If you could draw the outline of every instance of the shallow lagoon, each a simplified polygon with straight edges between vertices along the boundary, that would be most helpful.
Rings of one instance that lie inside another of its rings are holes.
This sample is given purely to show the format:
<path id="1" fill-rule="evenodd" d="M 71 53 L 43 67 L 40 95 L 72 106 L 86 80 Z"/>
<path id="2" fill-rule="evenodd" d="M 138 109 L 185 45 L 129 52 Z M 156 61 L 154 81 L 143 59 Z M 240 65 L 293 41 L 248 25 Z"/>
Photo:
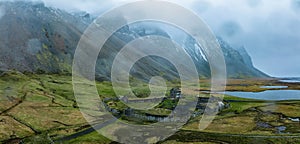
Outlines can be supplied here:
<path id="1" fill-rule="evenodd" d="M 225 92 L 225 94 L 238 97 L 250 99 L 265 100 L 275 101 L 288 100 L 300 100 L 300 90 L 266 90 L 268 91 L 258 92 L 228 92 L 230 91 Z"/>

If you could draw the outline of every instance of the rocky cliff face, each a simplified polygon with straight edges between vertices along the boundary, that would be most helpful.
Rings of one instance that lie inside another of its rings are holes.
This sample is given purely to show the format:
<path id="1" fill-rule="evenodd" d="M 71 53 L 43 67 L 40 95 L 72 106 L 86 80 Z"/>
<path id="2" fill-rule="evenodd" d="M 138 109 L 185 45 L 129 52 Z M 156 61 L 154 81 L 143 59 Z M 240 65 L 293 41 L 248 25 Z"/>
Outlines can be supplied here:
<path id="1" fill-rule="evenodd" d="M 240 78 L 263 77 L 267 77 L 269 76 L 260 71 L 254 67 L 250 56 L 249 55 L 246 51 L 245 49 L 241 50 L 237 50 L 233 48 L 227 43 L 220 38 L 218 38 L 220 44 L 224 54 L 227 68 L 228 77 L 235 78 Z"/>
<path id="2" fill-rule="evenodd" d="M 71 72 L 72 61 L 74 52 L 81 35 L 85 29 L 93 20 L 89 14 L 80 12 L 71 14 L 61 10 L 45 6 L 43 3 L 21 2 L 0 2 L 1 11 L 3 12 L 0 21 L 0 70 L 5 70 L 14 69 L 20 71 L 56 73 L 67 72 Z M 137 25 L 135 26 L 128 26 L 124 27 L 115 33 L 106 43 L 98 60 L 96 70 L 98 79 L 109 79 L 111 66 L 114 57 L 125 44 L 139 37 L 150 35 L 158 35 L 170 38 L 167 32 L 158 27 L 153 27 Z M 220 43 L 225 56 L 227 66 L 228 76 L 233 77 L 266 77 L 268 76 L 253 67 L 250 56 L 245 52 L 240 52 L 232 48 L 225 42 L 220 39 Z M 165 75 L 168 79 L 172 79 L 178 76 L 176 69 L 167 61 L 161 58 L 153 57 L 148 57 L 138 62 L 133 68 L 131 73 L 135 76 L 145 78 L 155 75 Z M 210 77 L 210 70 L 205 57 L 195 42 L 191 37 L 187 37 L 182 45 L 193 58 L 199 72 L 199 75 L 203 77 Z M 112 20 L 122 20 L 122 18 L 117 18 Z"/>

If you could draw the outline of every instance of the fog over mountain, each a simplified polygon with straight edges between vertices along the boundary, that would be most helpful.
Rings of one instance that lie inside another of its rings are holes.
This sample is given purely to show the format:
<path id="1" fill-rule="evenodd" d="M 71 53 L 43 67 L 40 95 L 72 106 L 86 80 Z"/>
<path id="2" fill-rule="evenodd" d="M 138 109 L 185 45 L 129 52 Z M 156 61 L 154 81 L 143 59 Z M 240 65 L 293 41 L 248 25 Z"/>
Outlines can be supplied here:
<path id="1" fill-rule="evenodd" d="M 235 47 L 244 47 L 249 53 L 253 60 L 254 65 L 263 71 L 273 76 L 300 76 L 300 65 L 294 63 L 300 61 L 300 34 L 300 4 L 299 0 L 238 0 L 220 0 L 216 1 L 206 0 L 187 0 L 183 1 L 179 0 L 169 0 L 172 2 L 180 4 L 197 12 L 209 25 L 216 34 Z M 67 0 L 61 1 L 43 0 L 47 6 L 51 6 L 56 7 L 70 11 L 79 10 L 87 11 L 96 15 L 100 14 L 107 10 L 123 3 L 134 1 L 135 0 L 92 0 L 88 1 L 84 0 Z M 272 64 L 276 61 L 276 65 Z"/>
<path id="2" fill-rule="evenodd" d="M 0 7 L 0 21 L 1 19 L 5 13 L 4 8 L 2 7 Z"/>
<path id="3" fill-rule="evenodd" d="M 93 18 L 91 15 L 85 12 L 67 12 L 63 10 L 47 6 L 39 2 L 1 2 L 0 7 L 4 7 L 4 14 L 0 24 L 0 31 L 1 31 L 0 46 L 1 51 L 0 58 L 0 67 L 2 70 L 9 69 L 15 69 L 20 71 L 43 72 L 57 73 L 62 72 L 70 72 L 74 52 L 81 35 L 87 26 L 92 22 Z M 127 43 L 139 37 L 150 35 L 157 35 L 169 38 L 173 35 L 159 26 L 150 27 L 146 24 L 138 24 L 125 27 L 118 31 L 108 40 L 103 49 L 104 51 L 103 55 L 98 59 L 96 71 L 99 79 L 109 79 L 110 75 L 110 68 L 113 59 L 117 52 Z M 234 48 L 220 37 L 219 41 L 224 54 L 227 66 L 228 76 L 237 78 L 254 77 L 266 77 L 267 75 L 258 70 L 253 66 L 252 61 L 245 49 Z M 178 76 L 176 70 L 167 61 L 157 58 L 149 57 L 144 59 L 132 69 L 132 75 L 142 78 L 145 78 L 161 74 L 165 74 L 168 79 L 172 79 Z M 210 71 L 208 63 L 194 40 L 187 36 L 178 41 L 192 57 L 201 77 L 210 77 Z M 122 16 L 117 18 L 112 18 L 112 23 L 116 20 L 122 20 Z M 178 55 L 175 50 L 173 55 Z M 154 65 L 144 65 L 149 63 Z"/>
<path id="4" fill-rule="evenodd" d="M 276 1 L 268 0 L 242 0 L 238 1 L 232 0 L 208 1 L 199 0 L 195 2 L 191 7 L 200 14 L 203 18 L 210 25 L 217 35 L 221 36 L 225 40 L 235 47 L 245 47 L 251 56 L 256 67 L 273 76 L 279 76 L 283 77 L 288 76 L 300 76 L 300 65 L 294 63 L 300 61 L 300 13 L 299 0 L 280 0 Z"/>

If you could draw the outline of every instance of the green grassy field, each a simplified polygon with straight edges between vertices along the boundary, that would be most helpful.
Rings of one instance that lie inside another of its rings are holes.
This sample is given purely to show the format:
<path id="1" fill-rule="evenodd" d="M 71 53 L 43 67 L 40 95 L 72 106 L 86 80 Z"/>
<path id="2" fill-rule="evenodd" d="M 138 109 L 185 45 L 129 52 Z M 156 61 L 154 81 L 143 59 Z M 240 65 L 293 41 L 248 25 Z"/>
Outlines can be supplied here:
<path id="1" fill-rule="evenodd" d="M 72 83 L 72 77 L 68 75 L 27 74 L 23 74 L 16 72 L 8 72 L 0 75 L 0 142 L 6 143 L 7 142 L 13 143 L 22 141 L 25 143 L 48 143 L 84 130 L 90 128 L 79 110 L 74 97 Z M 277 102 L 261 101 L 225 96 L 224 100 L 234 100 L 234 102 L 230 102 L 230 107 L 223 110 L 218 114 L 213 122 L 203 131 L 198 131 L 199 120 L 201 119 L 201 115 L 190 120 L 181 130 L 171 137 L 160 143 L 221 143 L 219 142 L 229 143 L 299 143 L 300 123 L 291 120 L 290 118 L 296 118 L 300 117 L 300 101 L 281 101 Z M 266 85 L 282 85 L 274 80 L 249 80 L 229 80 L 227 90 L 250 91 L 263 91 L 259 86 Z M 96 131 L 92 133 L 65 141 L 61 143 L 112 143 L 110 140 L 100 135 Z M 170 110 L 176 103 L 170 100 L 167 100 L 155 108 L 143 113 L 162 116 L 170 114 Z M 99 94 L 102 99 L 116 97 L 110 82 L 96 82 Z M 133 85 L 135 93 L 142 97 L 149 95 L 149 89 L 147 84 L 133 79 Z M 124 110 L 128 107 L 120 101 L 109 101 L 108 104 L 113 108 Z M 200 80 L 201 85 L 200 90 L 209 90 L 210 85 L 208 80 Z M 167 85 L 168 89 L 179 86 L 168 81 Z M 298 85 L 289 84 L 290 88 L 299 89 Z M 280 133 L 278 128 L 283 125 L 286 129 Z"/>

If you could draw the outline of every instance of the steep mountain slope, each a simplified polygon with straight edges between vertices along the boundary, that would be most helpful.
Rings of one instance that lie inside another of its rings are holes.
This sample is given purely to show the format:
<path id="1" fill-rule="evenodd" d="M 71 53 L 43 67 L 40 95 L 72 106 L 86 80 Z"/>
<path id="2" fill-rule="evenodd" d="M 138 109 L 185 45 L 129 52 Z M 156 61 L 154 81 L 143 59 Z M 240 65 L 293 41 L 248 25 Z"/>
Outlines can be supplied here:
<path id="1" fill-rule="evenodd" d="M 45 7 L 43 3 L 17 2 L 1 2 L 0 5 L 5 11 L 5 15 L 1 18 L 0 25 L 1 38 L 0 39 L 0 47 L 1 51 L 0 56 L 1 69 L 15 69 L 21 71 L 39 71 L 56 72 L 69 71 L 72 60 L 73 53 L 82 32 L 85 28 L 87 24 L 82 21 L 79 17 L 75 17 L 63 11 L 57 9 Z"/>
<path id="2" fill-rule="evenodd" d="M 4 14 L 0 21 L 0 70 L 14 69 L 23 72 L 27 71 L 32 72 L 43 72 L 52 73 L 71 72 L 71 66 L 74 52 L 81 35 L 85 29 L 93 20 L 88 13 L 75 13 L 71 14 L 61 10 L 45 6 L 43 3 L 21 2 L 0 2 L 0 7 L 4 9 Z M 127 43 L 139 37 L 150 35 L 158 35 L 170 38 L 169 34 L 160 28 L 140 25 L 133 25 L 124 27 L 115 33 L 106 43 L 98 58 L 96 70 L 98 80 L 109 79 L 111 66 L 114 58 L 120 49 Z M 221 46 L 224 53 L 227 66 L 228 76 L 241 78 L 246 77 L 266 77 L 268 76 L 253 67 L 251 59 L 247 53 L 240 53 L 232 48 L 224 41 L 220 40 Z M 155 57 L 146 57 L 138 62 L 132 69 L 131 74 L 140 78 L 146 79 L 156 75 L 164 75 L 167 79 L 172 79 L 179 76 L 174 66 L 164 59 Z M 210 72 L 209 65 L 199 47 L 191 37 L 187 37 L 182 45 L 193 58 L 201 77 L 210 77 Z M 121 17 L 117 18 L 112 18 L 111 22 L 118 20 L 126 20 Z"/>
<path id="3" fill-rule="evenodd" d="M 260 71 L 254 67 L 250 56 L 249 55 L 246 51 L 246 50 L 240 52 L 231 47 L 231 46 L 220 38 L 218 38 L 220 44 L 224 54 L 225 58 L 228 77 L 235 78 L 240 78 L 259 77 L 267 77 L 269 76 Z"/>

